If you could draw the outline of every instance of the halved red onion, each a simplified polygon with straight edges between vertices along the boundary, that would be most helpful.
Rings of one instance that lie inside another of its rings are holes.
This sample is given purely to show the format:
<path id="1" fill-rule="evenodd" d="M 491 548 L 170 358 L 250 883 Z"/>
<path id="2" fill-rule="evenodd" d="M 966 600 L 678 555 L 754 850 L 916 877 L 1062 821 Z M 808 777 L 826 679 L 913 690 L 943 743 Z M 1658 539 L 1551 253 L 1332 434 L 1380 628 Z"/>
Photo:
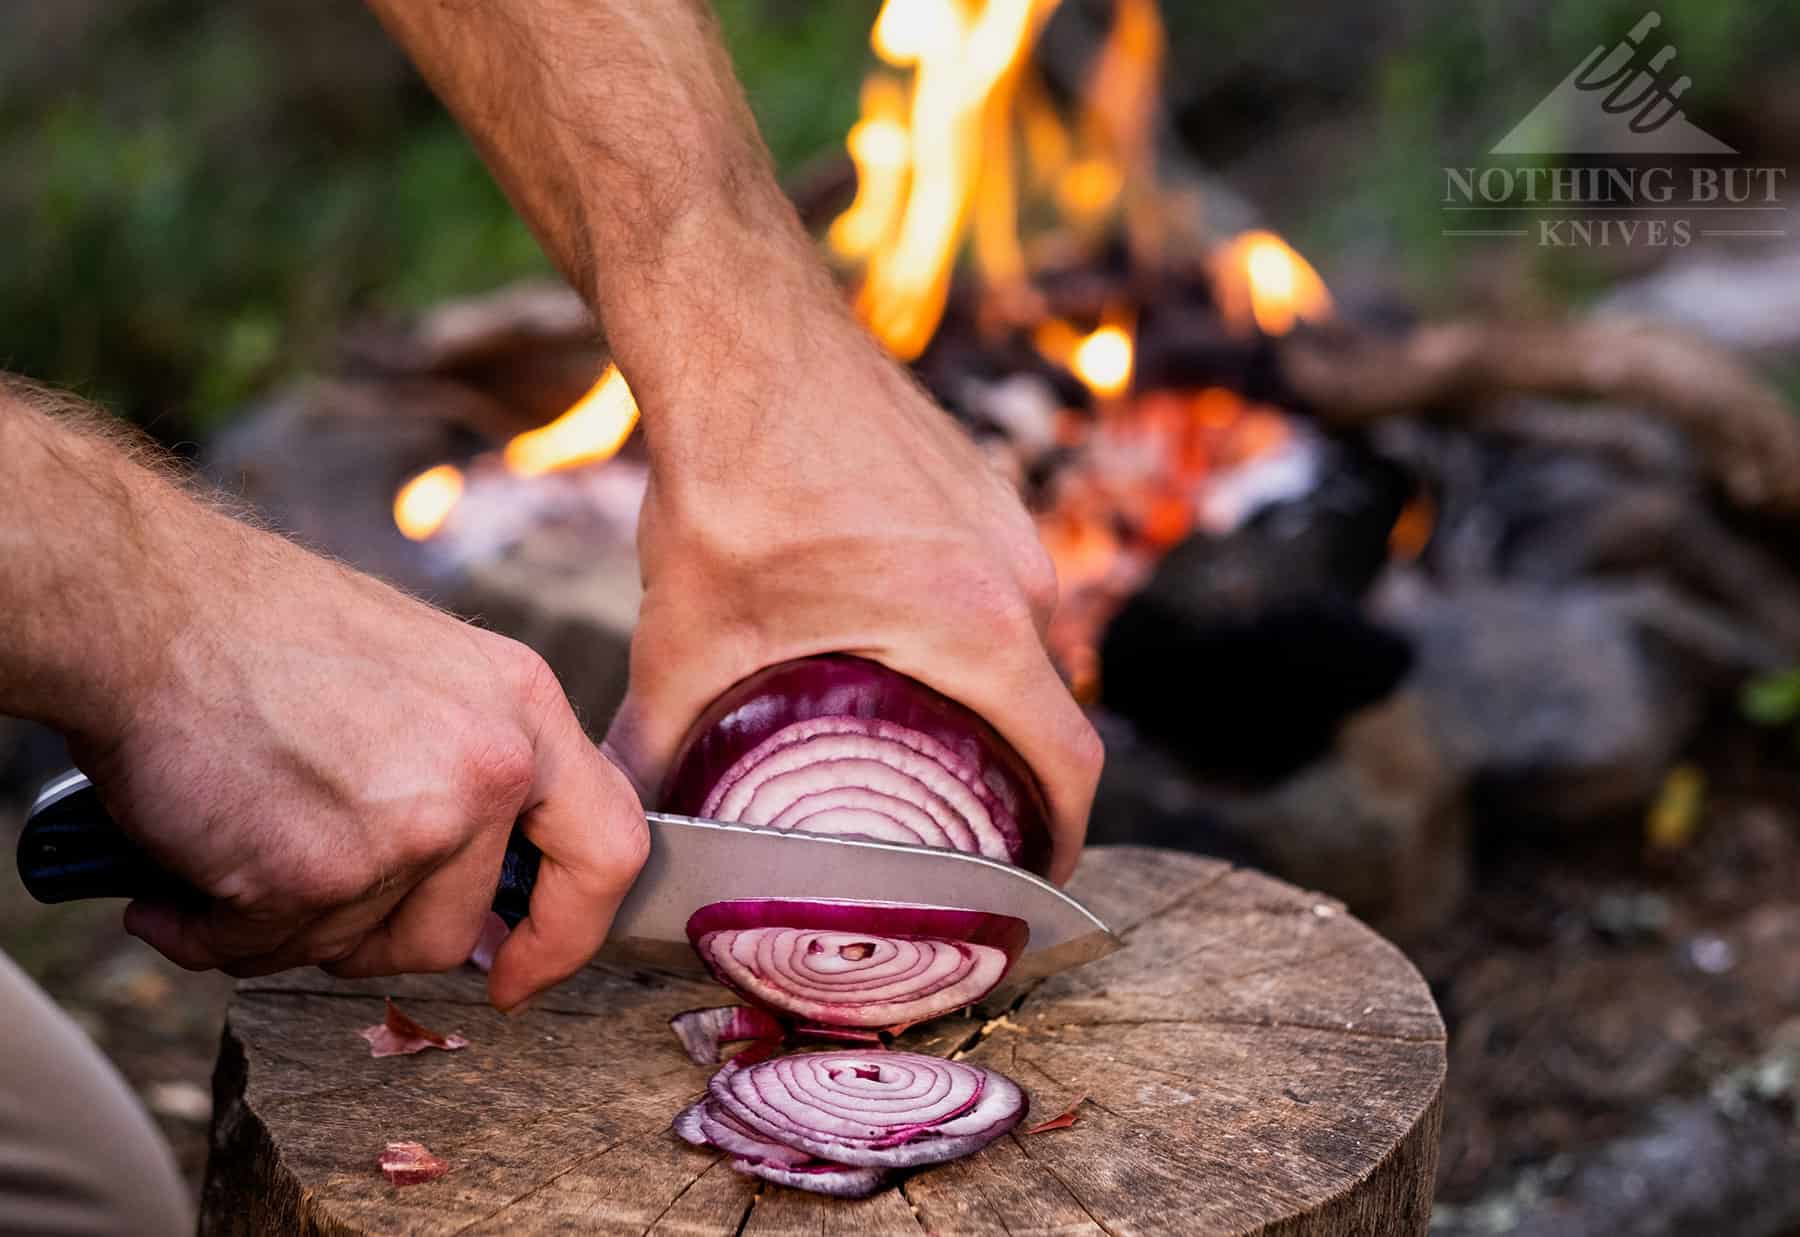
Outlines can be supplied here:
<path id="1" fill-rule="evenodd" d="M 690 1058 L 697 1064 L 716 1065 L 722 1061 L 722 1046 L 727 1043 L 745 1041 L 763 1041 L 775 1047 L 786 1037 L 786 1029 L 782 1023 L 762 1009 L 738 1005 L 685 1011 L 670 1019 L 670 1026 Z"/>
<path id="2" fill-rule="evenodd" d="M 899 1169 L 946 1161 L 971 1153 L 1011 1129 L 1024 1115 L 1027 1100 L 1019 1087 L 1001 1074 L 965 1063 L 915 1053 L 841 1050 L 774 1058 L 741 1068 L 731 1061 L 712 1078 L 703 1108 L 717 1119 L 729 1118 L 758 1144 L 782 1146 L 827 1163 L 879 1169 Z"/>
<path id="3" fill-rule="evenodd" d="M 953 848 L 1042 870 L 1049 857 L 1046 808 L 1035 778 L 1010 746 L 974 712 L 906 676 L 866 659 L 840 654 L 783 662 L 732 687 L 695 725 L 673 765 L 662 799 L 670 811 L 802 831 Z"/>
<path id="4" fill-rule="evenodd" d="M 691 916 L 686 931 L 698 954 L 719 981 L 761 1007 L 825 1027 L 894 1028 L 923 1021 L 977 1001 L 999 984 L 1029 938 L 1028 924 L 1013 916 L 909 904 L 826 900 L 748 899 L 710 904 Z"/>

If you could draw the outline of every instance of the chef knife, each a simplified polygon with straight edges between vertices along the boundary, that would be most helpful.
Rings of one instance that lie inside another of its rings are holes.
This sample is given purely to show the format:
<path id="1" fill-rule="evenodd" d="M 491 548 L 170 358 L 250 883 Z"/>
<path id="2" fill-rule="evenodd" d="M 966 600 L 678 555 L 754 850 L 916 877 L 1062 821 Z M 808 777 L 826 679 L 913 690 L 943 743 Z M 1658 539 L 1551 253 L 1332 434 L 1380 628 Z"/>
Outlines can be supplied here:
<path id="1" fill-rule="evenodd" d="M 1120 943 L 1098 918 L 1054 885 L 1014 865 L 951 850 L 801 833 L 647 812 L 651 850 L 644 868 L 616 916 L 601 957 L 705 975 L 684 930 L 692 912 L 713 902 L 749 898 L 898 902 L 1014 915 L 1030 925 L 1028 945 L 1007 978 L 1034 979 L 1107 955 Z M 199 905 L 205 898 L 159 866 L 111 820 L 87 776 L 71 769 L 45 785 L 30 810 L 18 847 L 18 869 L 28 892 L 42 903 L 104 897 L 142 897 Z M 508 846 L 493 907 L 513 925 L 526 915 L 541 854 L 516 828 Z"/>

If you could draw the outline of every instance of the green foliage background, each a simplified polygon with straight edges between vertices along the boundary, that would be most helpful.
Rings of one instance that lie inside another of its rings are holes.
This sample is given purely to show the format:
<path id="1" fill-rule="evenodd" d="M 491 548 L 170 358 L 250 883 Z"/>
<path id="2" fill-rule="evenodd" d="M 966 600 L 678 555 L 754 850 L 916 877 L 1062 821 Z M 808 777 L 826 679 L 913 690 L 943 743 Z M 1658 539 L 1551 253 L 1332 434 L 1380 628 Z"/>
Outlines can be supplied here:
<path id="1" fill-rule="evenodd" d="M 458 132 L 355 0 L 60 0 L 0 7 L 0 366 L 72 387 L 146 424 L 171 442 L 199 436 L 270 381 L 320 362 L 338 328 L 360 313 L 398 311 L 548 269 L 541 255 Z M 1284 128 L 1332 116 L 1343 130 L 1327 163 L 1292 167 L 1293 191 L 1252 186 L 1274 219 L 1329 265 L 1332 253 L 1372 249 L 1421 288 L 1443 287 L 1448 263 L 1432 194 L 1440 162 L 1472 159 L 1593 46 L 1614 41 L 1643 13 L 1643 0 L 1494 0 L 1455 6 L 1400 0 L 1353 6 L 1318 0 L 1247 6 L 1164 1 L 1171 37 L 1169 88 L 1181 137 L 1205 165 L 1227 168 Z M 733 54 L 778 163 L 788 171 L 836 145 L 853 115 L 876 0 L 716 0 Z M 1744 83 L 1800 62 L 1800 6 L 1769 0 L 1657 0 L 1694 84 L 1689 107 L 1720 110 Z M 1104 13 L 1107 0 L 1064 0 L 1072 20 Z M 1544 277 L 1580 293 L 1567 266 Z"/>

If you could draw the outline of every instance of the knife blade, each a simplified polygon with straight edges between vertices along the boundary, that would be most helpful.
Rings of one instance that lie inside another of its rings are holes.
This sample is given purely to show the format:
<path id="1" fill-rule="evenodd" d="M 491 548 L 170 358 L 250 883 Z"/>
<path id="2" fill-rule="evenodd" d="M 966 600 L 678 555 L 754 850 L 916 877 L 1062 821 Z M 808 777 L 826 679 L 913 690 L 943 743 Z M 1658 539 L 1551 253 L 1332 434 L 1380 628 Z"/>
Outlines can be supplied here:
<path id="1" fill-rule="evenodd" d="M 1036 979 L 1107 955 L 1120 943 L 1098 918 L 1048 881 L 1013 865 L 958 851 L 801 833 L 649 812 L 650 857 L 616 916 L 602 958 L 705 976 L 684 929 L 691 913 L 712 902 L 746 898 L 799 898 L 818 901 L 872 901 L 1004 913 L 1026 920 L 1031 932 L 1025 950 L 1008 976 L 1009 981 Z M 146 897 L 182 902 L 205 900 L 157 865 L 111 819 L 86 776 L 74 769 L 46 783 L 29 812 L 18 850 L 18 867 L 28 893 L 43 903 L 98 897 Z M 513 924 L 525 915 L 540 856 L 536 848 L 516 830 L 510 841 L 493 907 Z"/>

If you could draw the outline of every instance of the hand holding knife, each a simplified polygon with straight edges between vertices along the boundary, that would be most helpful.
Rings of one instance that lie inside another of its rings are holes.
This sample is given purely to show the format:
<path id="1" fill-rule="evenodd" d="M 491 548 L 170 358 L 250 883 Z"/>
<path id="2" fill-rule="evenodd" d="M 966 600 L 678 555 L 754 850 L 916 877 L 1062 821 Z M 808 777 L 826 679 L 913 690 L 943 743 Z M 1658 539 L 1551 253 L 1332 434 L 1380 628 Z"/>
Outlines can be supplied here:
<path id="1" fill-rule="evenodd" d="M 1119 942 L 1091 912 L 1047 881 L 1010 863 L 950 849 L 794 831 L 649 811 L 650 856 L 615 918 L 603 957 L 705 974 L 689 943 L 686 924 L 695 911 L 712 903 L 760 898 L 906 903 L 1014 916 L 1029 924 L 1029 943 L 1010 973 L 1013 978 L 1035 978 L 1103 956 Z M 76 770 L 48 782 L 32 807 L 19 846 L 19 868 L 28 892 L 44 903 L 96 897 L 140 897 L 189 904 L 205 899 L 156 864 L 109 818 L 92 783 Z M 538 869 L 539 851 L 516 828 L 508 845 L 493 908 L 512 925 L 526 915 Z"/>

